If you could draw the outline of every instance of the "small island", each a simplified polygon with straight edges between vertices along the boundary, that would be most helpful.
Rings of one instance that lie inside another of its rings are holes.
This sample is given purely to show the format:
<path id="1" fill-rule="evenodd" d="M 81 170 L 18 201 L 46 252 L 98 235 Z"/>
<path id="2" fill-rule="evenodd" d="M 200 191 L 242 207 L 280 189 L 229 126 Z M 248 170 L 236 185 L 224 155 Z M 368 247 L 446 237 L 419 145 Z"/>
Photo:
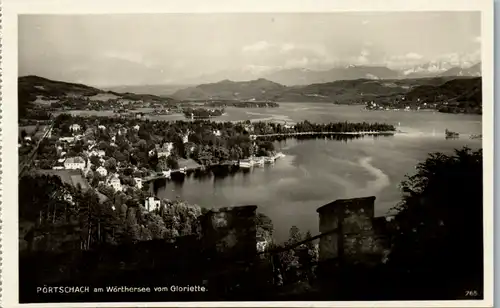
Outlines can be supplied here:
<path id="1" fill-rule="evenodd" d="M 231 106 L 229 107 L 244 108 L 275 108 L 279 107 L 279 104 L 275 102 L 269 101 L 263 101 L 250 100 L 246 101 L 215 101 L 205 102 L 204 106 L 209 107 L 214 107 L 218 108 L 222 107 L 226 107 Z"/>

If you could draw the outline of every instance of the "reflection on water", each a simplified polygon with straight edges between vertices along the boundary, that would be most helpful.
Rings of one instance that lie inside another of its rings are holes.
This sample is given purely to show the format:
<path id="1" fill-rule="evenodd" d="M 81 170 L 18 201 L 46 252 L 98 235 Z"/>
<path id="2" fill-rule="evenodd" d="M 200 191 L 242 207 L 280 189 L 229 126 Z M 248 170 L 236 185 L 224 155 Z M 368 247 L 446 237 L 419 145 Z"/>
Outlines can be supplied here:
<path id="1" fill-rule="evenodd" d="M 464 145 L 476 148 L 481 146 L 481 140 L 444 140 L 444 138 L 420 137 L 389 137 L 356 139 L 346 142 L 319 139 L 311 140 L 302 140 L 290 139 L 276 143 L 276 148 L 287 154 L 284 158 L 277 160 L 275 164 L 241 170 L 236 167 L 223 167 L 207 172 L 190 172 L 181 179 L 174 179 L 158 186 L 156 192 L 159 197 L 173 199 L 178 197 L 208 208 L 252 204 L 257 204 L 260 211 L 269 216 L 273 221 L 275 228 L 275 234 L 278 240 L 285 240 L 292 225 L 297 225 L 300 229 L 318 233 L 317 208 L 336 199 L 376 195 L 376 215 L 383 215 L 400 200 L 399 184 L 406 174 L 414 172 L 416 163 L 425 159 L 428 153 L 437 151 L 449 152 Z"/>

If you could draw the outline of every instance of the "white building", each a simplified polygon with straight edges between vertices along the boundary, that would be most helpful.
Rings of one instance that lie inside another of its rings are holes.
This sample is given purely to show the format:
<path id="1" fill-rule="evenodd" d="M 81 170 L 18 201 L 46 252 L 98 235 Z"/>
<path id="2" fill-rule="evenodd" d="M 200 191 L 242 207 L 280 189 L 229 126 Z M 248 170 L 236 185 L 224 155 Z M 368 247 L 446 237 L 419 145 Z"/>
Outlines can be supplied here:
<path id="1" fill-rule="evenodd" d="M 25 138 L 24 136 L 24 141 L 31 141 L 32 140 L 30 136 L 26 136 Z"/>
<path id="2" fill-rule="evenodd" d="M 106 130 L 106 127 L 104 125 L 100 125 L 99 124 L 98 129 L 102 130 Z"/>
<path id="3" fill-rule="evenodd" d="M 253 132 L 254 130 L 254 126 L 250 124 L 251 125 L 245 125 L 244 128 L 247 132 Z"/>
<path id="4" fill-rule="evenodd" d="M 189 138 L 187 137 L 189 137 L 189 133 L 187 134 L 185 134 L 182 139 L 184 144 L 188 142 L 189 142 Z"/>
<path id="5" fill-rule="evenodd" d="M 169 157 L 173 148 L 173 144 L 172 142 L 168 142 L 164 144 L 163 147 L 158 149 L 157 152 L 158 158 L 163 157 Z"/>
<path id="6" fill-rule="evenodd" d="M 149 211 L 153 211 L 159 208 L 160 206 L 160 201 L 158 198 L 154 197 L 148 197 L 145 201 L 145 208 Z"/>
<path id="7" fill-rule="evenodd" d="M 64 142 L 73 142 L 75 141 L 75 137 L 61 137 L 60 136 L 59 141 Z"/>
<path id="8" fill-rule="evenodd" d="M 289 129 L 294 128 L 294 125 L 288 125 L 286 121 L 283 126 L 285 129 Z"/>
<path id="9" fill-rule="evenodd" d="M 85 162 L 83 158 L 79 157 L 69 157 L 71 158 L 67 158 L 64 162 L 64 165 L 65 169 L 76 170 L 78 169 L 83 170 L 85 167 Z"/>
<path id="10" fill-rule="evenodd" d="M 139 125 L 136 125 L 132 128 L 135 128 L 133 129 L 137 131 L 141 128 L 140 127 Z"/>
<path id="11" fill-rule="evenodd" d="M 105 151 L 103 150 L 92 150 L 89 154 L 89 156 L 93 156 L 104 157 L 105 155 Z"/>
<path id="12" fill-rule="evenodd" d="M 113 187 L 115 191 L 122 191 L 123 189 L 121 182 L 117 174 L 116 174 L 110 179 L 109 184 L 109 185 Z"/>
<path id="13" fill-rule="evenodd" d="M 256 249 L 257 247 L 257 252 L 264 252 L 268 246 L 269 243 L 268 243 L 266 239 L 262 239 L 262 238 L 257 240 Z"/>
<path id="14" fill-rule="evenodd" d="M 141 178 L 139 178 L 135 177 L 134 179 L 136 188 L 142 189 L 143 183 Z"/>
<path id="15" fill-rule="evenodd" d="M 63 200 L 66 201 L 71 204 L 74 204 L 72 195 L 69 193 L 65 193 L 63 197 Z"/>
<path id="16" fill-rule="evenodd" d="M 102 166 L 101 166 L 95 170 L 102 176 L 107 176 L 108 172 L 107 172 L 106 168 L 105 168 Z"/>
<path id="17" fill-rule="evenodd" d="M 220 137 L 221 135 L 221 134 L 220 130 L 214 130 L 213 133 L 215 136 Z"/>
<path id="18" fill-rule="evenodd" d="M 79 124 L 72 124 L 70 127 L 70 131 L 75 132 L 80 131 L 81 127 Z"/>

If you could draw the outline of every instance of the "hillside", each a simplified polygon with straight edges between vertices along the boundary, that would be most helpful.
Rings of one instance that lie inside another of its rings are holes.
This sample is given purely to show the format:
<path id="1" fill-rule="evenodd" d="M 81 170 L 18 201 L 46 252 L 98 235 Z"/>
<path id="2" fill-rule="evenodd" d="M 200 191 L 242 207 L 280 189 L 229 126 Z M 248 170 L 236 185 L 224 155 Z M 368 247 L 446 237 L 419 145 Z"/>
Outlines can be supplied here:
<path id="1" fill-rule="evenodd" d="M 414 99 L 419 98 L 422 100 L 432 101 L 437 100 L 448 100 L 455 99 L 461 96 L 466 95 L 476 90 L 481 90 L 481 78 L 470 78 L 456 79 L 450 80 L 440 85 L 424 85 L 416 87 L 407 93 L 406 96 L 409 99 Z"/>
<path id="2" fill-rule="evenodd" d="M 360 104 L 380 96 L 386 96 L 404 94 L 416 87 L 421 86 L 437 86 L 458 77 L 436 77 L 434 78 L 406 79 L 374 80 L 370 79 L 343 80 L 325 83 L 319 83 L 302 86 L 298 86 L 288 87 L 263 79 L 246 82 L 235 82 L 227 80 L 216 83 L 205 84 L 181 90 L 174 93 L 174 97 L 180 100 L 248 100 L 250 99 L 283 102 L 333 102 L 341 104 Z"/>
<path id="3" fill-rule="evenodd" d="M 46 98 L 57 98 L 63 96 L 93 96 L 103 92 L 102 90 L 81 84 L 50 80 L 42 77 L 30 75 L 28 76 L 18 78 L 18 85 L 19 99 L 34 101 L 38 96 L 42 96 Z"/>
<path id="4" fill-rule="evenodd" d="M 92 101 L 104 101 L 108 99 L 119 99 L 117 98 L 139 101 L 137 100 L 150 101 L 160 101 L 171 100 L 170 98 L 157 96 L 152 94 L 139 94 L 128 92 L 123 93 L 111 91 L 107 91 L 81 84 L 56 81 L 37 76 L 27 76 L 18 78 L 18 92 L 20 100 L 31 102 L 35 101 L 38 98 L 47 99 L 80 98 L 87 98 Z"/>
<path id="5" fill-rule="evenodd" d="M 54 103 L 69 102 L 95 102 L 99 104 L 104 104 L 109 101 L 119 99 L 133 101 L 138 101 L 154 103 L 172 103 L 174 99 L 148 94 L 122 93 L 107 91 L 81 84 L 52 80 L 37 76 L 30 75 L 18 78 L 18 106 L 19 116 L 23 117 L 27 115 L 28 110 L 35 109 L 45 109 L 49 107 Z"/>
<path id="6" fill-rule="evenodd" d="M 406 93 L 396 93 L 384 96 L 379 96 L 366 106 L 370 109 L 403 109 L 407 108 L 414 109 L 433 109 L 448 113 L 467 113 L 482 114 L 482 82 L 481 77 L 469 78 L 455 78 L 439 84 L 424 84 L 414 87 Z"/>
<path id="7" fill-rule="evenodd" d="M 238 82 L 224 80 L 219 82 L 199 85 L 195 87 L 191 87 L 177 91 L 173 95 L 174 98 L 181 100 L 219 99 L 224 100 L 249 100 L 253 99 L 258 100 L 274 100 L 282 94 L 286 87 L 280 84 L 262 78 L 257 80 Z"/>

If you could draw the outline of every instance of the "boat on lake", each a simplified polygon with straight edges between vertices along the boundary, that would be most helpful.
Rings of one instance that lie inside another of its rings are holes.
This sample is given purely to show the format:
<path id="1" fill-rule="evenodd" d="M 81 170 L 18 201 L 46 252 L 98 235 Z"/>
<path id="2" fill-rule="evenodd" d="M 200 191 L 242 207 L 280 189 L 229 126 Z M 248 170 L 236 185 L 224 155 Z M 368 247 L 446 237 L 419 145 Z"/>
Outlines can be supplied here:
<path id="1" fill-rule="evenodd" d="M 254 164 L 253 160 L 251 159 L 243 159 L 239 161 L 239 167 L 242 168 L 248 169 L 252 167 Z"/>
<path id="2" fill-rule="evenodd" d="M 171 177 L 171 170 L 165 170 L 167 171 L 162 171 L 161 173 L 164 177 L 169 178 Z"/>
<path id="3" fill-rule="evenodd" d="M 258 157 L 254 160 L 254 164 L 260 166 L 264 165 L 265 161 L 265 158 L 263 157 Z"/>
<path id="4" fill-rule="evenodd" d="M 285 157 L 285 154 L 281 153 L 283 152 L 279 152 L 274 155 L 274 159 L 277 159 Z"/>
<path id="5" fill-rule="evenodd" d="M 450 131 L 447 129 L 446 128 L 445 133 L 447 139 L 452 138 L 457 138 L 459 137 L 459 133 Z"/>
<path id="6" fill-rule="evenodd" d="M 273 157 L 268 157 L 270 156 L 264 158 L 265 163 L 270 164 L 274 163 L 275 162 L 275 158 Z"/>

